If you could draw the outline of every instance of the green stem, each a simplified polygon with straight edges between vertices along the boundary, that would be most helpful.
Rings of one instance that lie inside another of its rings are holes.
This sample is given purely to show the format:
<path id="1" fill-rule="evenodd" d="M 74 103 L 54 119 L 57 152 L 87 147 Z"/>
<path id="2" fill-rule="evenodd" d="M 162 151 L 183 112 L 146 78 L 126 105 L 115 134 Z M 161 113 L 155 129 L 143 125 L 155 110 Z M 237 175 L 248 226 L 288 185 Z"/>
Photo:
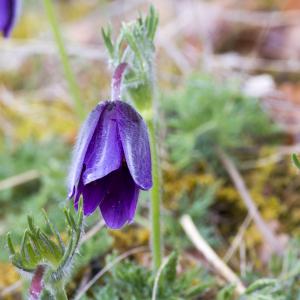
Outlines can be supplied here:
<path id="1" fill-rule="evenodd" d="M 153 266 L 155 271 L 157 271 L 161 265 L 162 255 L 162 244 L 160 226 L 160 174 L 158 160 L 156 140 L 155 127 L 153 119 L 147 121 L 149 132 L 151 153 L 152 163 L 153 186 L 150 192 L 151 200 L 151 216 L 152 232 L 151 230 L 152 236 L 152 245 Z"/>
<path id="2" fill-rule="evenodd" d="M 68 298 L 64 287 L 64 283 L 61 279 L 60 281 L 56 281 L 51 288 L 52 288 L 52 292 L 55 300 L 68 300 Z"/>
<path id="3" fill-rule="evenodd" d="M 55 42 L 56 42 L 60 57 L 63 66 L 65 77 L 68 83 L 70 93 L 71 93 L 75 106 L 76 111 L 78 116 L 81 120 L 85 117 L 84 108 L 80 95 L 80 91 L 75 79 L 75 77 L 71 67 L 64 43 L 61 34 L 60 30 L 59 25 L 55 16 L 54 8 L 51 0 L 43 0 L 48 20 L 49 20 L 54 38 Z"/>

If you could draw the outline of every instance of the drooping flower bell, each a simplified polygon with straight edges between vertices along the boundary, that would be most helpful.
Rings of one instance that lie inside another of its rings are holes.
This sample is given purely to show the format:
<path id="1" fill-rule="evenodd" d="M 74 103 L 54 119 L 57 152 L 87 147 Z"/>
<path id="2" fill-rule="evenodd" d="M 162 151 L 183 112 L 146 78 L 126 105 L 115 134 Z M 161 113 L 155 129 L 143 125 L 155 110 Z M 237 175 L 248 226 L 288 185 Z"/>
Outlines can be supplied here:
<path id="1" fill-rule="evenodd" d="M 90 114 L 81 129 L 73 155 L 73 159 L 69 175 L 69 198 L 73 198 L 76 207 L 81 195 L 83 196 L 83 207 L 85 215 L 92 214 L 98 206 L 108 227 L 115 229 L 121 228 L 124 224 L 133 220 L 140 190 L 147 190 L 152 187 L 151 158 L 147 127 L 139 113 L 130 105 L 120 100 L 120 89 L 122 77 L 127 64 L 123 63 L 118 66 L 114 74 L 112 84 L 112 100 L 103 102 L 97 106 Z"/>
<path id="2" fill-rule="evenodd" d="M 19 15 L 21 6 L 21 1 L 23 0 L 0 0 L 0 30 L 2 33 L 4 37 L 8 37 L 10 34 L 16 22 Z"/>

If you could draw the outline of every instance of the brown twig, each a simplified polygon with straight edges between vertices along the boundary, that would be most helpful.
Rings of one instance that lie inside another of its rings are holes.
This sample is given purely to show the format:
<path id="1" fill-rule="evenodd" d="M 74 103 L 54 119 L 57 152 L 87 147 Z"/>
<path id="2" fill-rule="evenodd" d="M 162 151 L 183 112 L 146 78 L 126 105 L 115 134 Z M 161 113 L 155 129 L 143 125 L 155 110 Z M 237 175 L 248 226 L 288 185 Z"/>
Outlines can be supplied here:
<path id="1" fill-rule="evenodd" d="M 240 272 L 241 276 L 245 277 L 246 275 L 247 266 L 246 253 L 246 247 L 245 242 L 246 241 L 242 240 L 239 246 L 240 260 Z"/>
<path id="2" fill-rule="evenodd" d="M 299 24 L 300 16 L 300 10 L 292 10 L 283 12 L 281 11 L 264 12 L 262 11 L 251 11 L 235 9 L 225 9 L 224 18 L 225 19 L 231 22 L 245 23 L 245 24 L 254 26 L 265 27 L 269 27 L 290 26 Z"/>
<path id="3" fill-rule="evenodd" d="M 248 214 L 244 221 L 240 227 L 238 232 L 233 241 L 230 247 L 225 254 L 223 259 L 226 263 L 230 261 L 231 258 L 235 252 L 238 248 L 243 238 L 244 234 L 246 230 L 250 224 L 252 220 L 251 216 Z"/>
<path id="4" fill-rule="evenodd" d="M 84 243 L 90 239 L 99 231 L 104 227 L 105 223 L 103 220 L 101 220 L 95 224 L 90 230 L 85 233 L 80 242 L 80 245 Z"/>
<path id="5" fill-rule="evenodd" d="M 245 71 L 249 72 L 258 71 L 280 73 L 291 73 L 300 74 L 300 65 L 299 60 L 292 59 L 288 60 L 289 59 L 276 60 L 266 59 L 255 57 L 244 56 L 237 53 L 226 53 L 224 54 L 216 54 L 212 55 L 210 62 L 211 64 L 211 68 L 222 69 L 231 69 Z"/>
<path id="6" fill-rule="evenodd" d="M 146 251 L 149 249 L 146 247 L 138 247 L 133 249 L 132 249 L 124 253 L 119 256 L 114 260 L 108 264 L 91 279 L 80 291 L 79 290 L 76 296 L 75 294 L 74 300 L 79 300 L 87 291 L 90 287 L 98 281 L 101 276 L 102 276 L 112 268 L 118 263 L 128 257 L 134 254 Z"/>
<path id="7" fill-rule="evenodd" d="M 236 292 L 240 295 L 245 292 L 245 287 L 242 282 L 239 278 L 222 260 L 215 252 L 207 243 L 200 234 L 197 229 L 190 216 L 189 215 L 185 215 L 179 220 L 185 232 L 189 238 L 195 246 L 202 254 L 205 258 L 223 278 L 227 280 L 228 282 L 236 285 Z"/>
<path id="8" fill-rule="evenodd" d="M 294 144 L 296 145 L 286 146 L 279 147 L 277 153 L 264 157 L 254 161 L 248 161 L 241 163 L 241 169 L 245 170 L 249 169 L 262 167 L 279 162 L 286 156 L 289 156 L 294 153 L 299 153 L 300 151 L 300 144 Z"/>
<path id="9" fill-rule="evenodd" d="M 261 233 L 265 241 L 270 247 L 272 251 L 280 255 L 283 251 L 283 246 L 276 237 L 270 229 L 260 214 L 240 174 L 232 161 L 225 152 L 219 149 L 218 152 L 219 157 L 222 163 L 232 180 L 244 203 L 248 210 L 249 214 L 253 219 L 257 227 Z"/>
<path id="10" fill-rule="evenodd" d="M 54 43 L 50 41 L 36 40 L 31 40 L 24 42 L 20 42 L 15 40 L 11 40 L 4 43 L 0 45 L 1 52 L 5 52 L 12 53 L 15 55 L 26 58 L 26 57 L 34 55 L 52 55 L 56 56 L 57 54 L 56 48 Z M 72 44 L 67 47 L 67 51 L 68 55 L 77 57 L 88 60 L 95 61 L 104 61 L 105 57 L 104 51 L 99 51 L 99 47 L 87 46 L 76 44 Z"/>
<path id="11" fill-rule="evenodd" d="M 191 8 L 197 13 L 204 11 L 209 14 L 215 11 L 219 11 L 220 17 L 225 20 L 231 23 L 235 23 L 246 24 L 247 26 L 258 27 L 269 27 L 292 26 L 299 25 L 300 21 L 300 11 L 299 9 L 283 11 L 281 10 L 273 11 L 251 10 L 230 8 L 223 5 L 221 3 L 217 4 L 214 2 L 209 2 L 199 1 L 199 3 L 195 1 L 193 6 Z"/>
<path id="12" fill-rule="evenodd" d="M 4 297 L 9 295 L 11 294 L 21 287 L 23 283 L 22 280 L 19 280 L 17 281 L 11 285 L 3 289 L 0 293 L 0 299 L 4 298 Z"/>
<path id="13" fill-rule="evenodd" d="M 11 188 L 39 178 L 40 174 L 37 170 L 31 170 L 26 172 L 25 172 L 15 176 L 10 177 L 1 181 L 0 182 L 0 191 Z"/>

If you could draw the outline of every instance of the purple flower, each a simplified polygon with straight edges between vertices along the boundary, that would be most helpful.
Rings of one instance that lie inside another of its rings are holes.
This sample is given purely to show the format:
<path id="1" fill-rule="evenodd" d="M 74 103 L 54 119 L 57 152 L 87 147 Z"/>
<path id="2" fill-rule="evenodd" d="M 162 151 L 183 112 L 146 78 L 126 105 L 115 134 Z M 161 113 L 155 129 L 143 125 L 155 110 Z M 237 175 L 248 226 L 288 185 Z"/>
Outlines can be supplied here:
<path id="1" fill-rule="evenodd" d="M 10 34 L 18 18 L 21 6 L 21 0 L 0 0 L 0 30 L 3 34 L 4 37 L 8 37 Z"/>
<path id="2" fill-rule="evenodd" d="M 126 103 L 119 100 L 115 101 L 106 101 L 97 105 L 95 109 L 91 112 L 80 131 L 77 143 L 75 147 L 71 169 L 69 175 L 69 198 L 74 198 L 75 207 L 77 205 L 81 194 L 83 197 L 83 204 L 84 214 L 88 215 L 94 212 L 98 206 L 106 223 L 111 228 L 116 229 L 120 228 L 127 222 L 131 222 L 134 216 L 140 190 L 149 190 L 152 186 L 151 161 L 150 149 L 146 124 L 140 115 L 133 107 Z M 118 91 L 120 79 L 118 75 L 118 82 L 113 82 L 113 85 Z"/>

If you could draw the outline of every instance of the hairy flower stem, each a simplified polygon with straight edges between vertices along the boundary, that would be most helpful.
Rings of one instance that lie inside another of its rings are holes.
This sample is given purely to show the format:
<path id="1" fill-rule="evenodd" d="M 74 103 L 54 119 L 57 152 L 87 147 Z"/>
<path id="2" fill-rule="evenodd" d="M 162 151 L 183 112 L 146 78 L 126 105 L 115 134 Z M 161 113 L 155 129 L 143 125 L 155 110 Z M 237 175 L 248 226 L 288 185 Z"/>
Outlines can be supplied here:
<path id="1" fill-rule="evenodd" d="M 151 202 L 151 221 L 152 229 L 151 231 L 152 237 L 151 241 L 153 266 L 155 272 L 158 270 L 161 264 L 162 256 L 162 245 L 160 225 L 160 174 L 159 167 L 157 150 L 155 129 L 154 120 L 150 118 L 147 122 L 149 131 L 150 143 L 152 163 L 153 186 L 150 192 Z"/>
<path id="2" fill-rule="evenodd" d="M 159 168 L 156 141 L 155 126 L 152 111 L 144 110 L 144 116 L 146 120 L 149 130 L 150 144 L 151 152 L 151 156 L 152 178 L 153 184 L 152 188 L 150 192 L 151 198 L 151 219 L 152 231 L 151 229 L 152 237 L 151 241 L 152 250 L 153 268 L 155 272 L 158 270 L 161 264 L 162 250 L 161 242 L 160 221 L 160 172 Z M 127 66 L 127 63 L 121 63 L 115 70 L 113 75 L 112 82 L 112 100 L 121 100 L 121 85 L 125 70 Z M 136 100 L 145 100 L 147 93 L 145 93 L 145 89 L 142 89 L 143 93 L 139 94 Z M 152 103 L 150 95 L 148 98 L 149 99 L 148 103 Z M 134 94 L 131 94 L 132 97 Z"/>
<path id="3" fill-rule="evenodd" d="M 58 281 L 54 284 L 53 285 L 53 292 L 52 290 L 53 295 L 56 300 L 68 300 L 68 298 L 64 287 L 64 283 L 61 279 L 60 281 Z"/>
<path id="4" fill-rule="evenodd" d="M 80 92 L 79 88 L 75 79 L 74 73 L 73 73 L 65 47 L 60 30 L 59 25 L 55 16 L 54 8 L 51 0 L 43 0 L 46 12 L 51 28 L 59 53 L 61 61 L 63 65 L 64 72 L 69 88 L 71 94 L 75 105 L 75 109 L 78 116 L 82 121 L 85 116 L 84 107 L 81 99 Z"/>

